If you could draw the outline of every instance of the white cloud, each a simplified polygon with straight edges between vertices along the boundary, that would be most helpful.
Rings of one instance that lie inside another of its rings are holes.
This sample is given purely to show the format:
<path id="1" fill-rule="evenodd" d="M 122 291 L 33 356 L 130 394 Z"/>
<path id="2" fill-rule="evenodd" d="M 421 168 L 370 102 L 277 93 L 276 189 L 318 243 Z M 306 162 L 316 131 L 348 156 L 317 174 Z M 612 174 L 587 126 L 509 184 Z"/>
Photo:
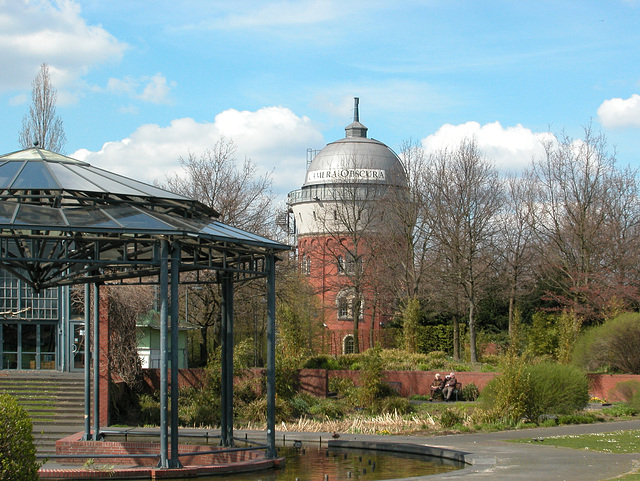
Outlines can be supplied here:
<path id="1" fill-rule="evenodd" d="M 532 158 L 544 155 L 544 150 L 540 140 L 547 137 L 549 133 L 535 133 L 519 124 L 513 127 L 503 127 L 497 122 L 481 125 L 477 122 L 470 121 L 464 124 L 456 125 L 446 124 L 439 128 L 437 132 L 423 139 L 422 144 L 425 149 L 432 152 L 447 148 L 451 149 L 457 147 L 463 139 L 475 139 L 480 150 L 501 170 L 518 171 L 530 165 Z"/>
<path id="2" fill-rule="evenodd" d="M 127 77 L 123 79 L 110 78 L 107 83 L 106 90 L 117 94 L 123 94 L 135 99 L 139 99 L 145 102 L 160 104 L 165 103 L 170 103 L 169 95 L 170 89 L 177 84 L 174 82 L 168 82 L 162 74 L 159 73 L 151 77 L 144 76 L 139 78 Z"/>
<path id="3" fill-rule="evenodd" d="M 94 65 L 113 60 L 119 60 L 127 46 L 118 40 L 100 26 L 88 25 L 82 17 L 79 4 L 71 0 L 43 0 L 39 1 L 25 0 L 0 0 L 0 91 L 29 88 L 42 63 L 47 63 L 50 67 L 50 73 L 53 84 L 60 90 L 71 86 Z"/>
<path id="4" fill-rule="evenodd" d="M 153 124 L 142 125 L 126 139 L 105 143 L 100 151 L 95 152 L 80 150 L 69 156 L 86 161 L 94 165 L 142 181 L 164 180 L 168 174 L 180 171 L 178 158 L 187 156 L 190 151 L 197 155 L 223 137 L 234 142 L 238 148 L 237 155 L 239 163 L 247 156 L 257 165 L 261 172 L 272 172 L 274 190 L 281 196 L 303 184 L 306 167 L 305 151 L 308 147 L 323 144 L 323 137 L 308 117 L 298 117 L 288 109 L 280 107 L 266 107 L 254 112 L 229 110 L 217 114 L 213 123 L 203 123 L 187 118 L 173 120 L 169 126 L 163 127 Z"/>
<path id="5" fill-rule="evenodd" d="M 632 127 L 640 127 L 640 95 L 634 93 L 630 98 L 626 99 L 618 98 L 614 98 L 604 101 L 597 110 L 598 117 L 602 125 L 607 128 Z"/>

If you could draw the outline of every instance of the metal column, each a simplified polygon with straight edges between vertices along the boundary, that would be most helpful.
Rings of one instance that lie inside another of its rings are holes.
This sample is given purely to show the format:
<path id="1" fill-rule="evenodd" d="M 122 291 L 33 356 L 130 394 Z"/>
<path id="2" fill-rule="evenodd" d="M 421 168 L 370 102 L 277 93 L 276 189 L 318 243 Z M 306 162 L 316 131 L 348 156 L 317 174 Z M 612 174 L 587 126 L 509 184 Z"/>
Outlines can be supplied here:
<path id="1" fill-rule="evenodd" d="M 275 254 L 270 254 L 266 256 L 267 284 L 267 444 L 268 446 L 266 454 L 268 458 L 275 458 L 277 455 L 275 444 L 275 360 L 276 338 L 276 326 L 275 305 L 276 301 L 275 280 Z"/>
<path id="2" fill-rule="evenodd" d="M 231 276 L 225 273 L 222 277 L 221 282 L 222 299 L 221 308 L 222 325 L 221 328 L 221 385 L 222 389 L 221 396 L 221 444 L 224 446 L 233 446 L 233 284 Z"/>
<path id="3" fill-rule="evenodd" d="M 82 440 L 92 440 L 91 429 L 91 403 L 90 399 L 91 393 L 91 374 L 90 351 L 89 347 L 90 341 L 90 326 L 91 320 L 90 311 L 90 286 L 87 282 L 84 286 L 84 373 L 84 424 L 85 432 Z M 71 355 L 70 368 L 74 361 Z"/>
<path id="4" fill-rule="evenodd" d="M 167 421 L 168 409 L 168 356 L 167 352 L 168 308 L 168 258 L 169 250 L 168 241 L 162 239 L 161 244 L 160 289 L 159 295 L 160 297 L 160 459 L 158 467 L 163 468 L 168 468 L 168 425 Z"/>
<path id="5" fill-rule="evenodd" d="M 182 467 L 178 455 L 178 435 L 179 431 L 178 426 L 178 399 L 179 389 L 178 385 L 179 355 L 179 294 L 178 290 L 179 284 L 179 271 L 181 256 L 180 244 L 173 242 L 171 252 L 171 384 L 171 457 L 169 465 L 173 468 L 178 468 Z"/>
<path id="6" fill-rule="evenodd" d="M 93 285 L 93 336 L 94 340 L 93 355 L 93 367 L 94 371 L 93 376 L 94 387 L 93 392 L 94 396 L 93 403 L 94 425 L 93 440 L 97 441 L 101 440 L 100 429 L 100 370 L 100 348 L 99 350 L 100 340 L 99 311 L 100 304 L 99 287 L 95 282 Z"/>

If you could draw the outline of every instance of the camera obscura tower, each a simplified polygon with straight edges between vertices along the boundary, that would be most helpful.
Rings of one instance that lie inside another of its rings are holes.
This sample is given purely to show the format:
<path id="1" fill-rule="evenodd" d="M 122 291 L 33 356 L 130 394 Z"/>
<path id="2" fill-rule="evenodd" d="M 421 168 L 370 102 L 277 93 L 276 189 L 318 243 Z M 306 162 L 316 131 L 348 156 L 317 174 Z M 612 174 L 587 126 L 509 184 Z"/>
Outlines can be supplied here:
<path id="1" fill-rule="evenodd" d="M 288 204 L 295 220 L 298 260 L 301 271 L 308 279 L 321 301 L 323 308 L 323 320 L 331 352 L 335 354 L 361 351 L 370 347 L 378 340 L 381 329 L 393 313 L 394 301 L 389 287 L 392 238 L 397 234 L 399 226 L 394 204 L 408 201 L 407 177 L 398 156 L 383 143 L 367 137 L 367 128 L 359 120 L 359 99 L 355 98 L 353 122 L 345 128 L 345 137 L 327 145 L 309 163 L 304 184 L 301 189 L 288 193 Z"/>

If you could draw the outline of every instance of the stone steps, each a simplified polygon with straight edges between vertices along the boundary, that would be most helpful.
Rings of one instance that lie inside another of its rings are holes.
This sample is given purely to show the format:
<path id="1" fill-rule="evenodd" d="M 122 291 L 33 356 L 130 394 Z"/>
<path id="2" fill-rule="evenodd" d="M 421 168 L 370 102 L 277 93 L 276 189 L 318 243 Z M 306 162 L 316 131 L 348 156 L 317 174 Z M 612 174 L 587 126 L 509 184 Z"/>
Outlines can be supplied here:
<path id="1" fill-rule="evenodd" d="M 32 420 L 34 440 L 38 455 L 48 455 L 55 454 L 55 442 L 59 439 L 84 430 L 84 374 L 43 371 L 0 371 L 0 392 L 11 394 L 17 400 L 18 404 L 26 410 Z"/>

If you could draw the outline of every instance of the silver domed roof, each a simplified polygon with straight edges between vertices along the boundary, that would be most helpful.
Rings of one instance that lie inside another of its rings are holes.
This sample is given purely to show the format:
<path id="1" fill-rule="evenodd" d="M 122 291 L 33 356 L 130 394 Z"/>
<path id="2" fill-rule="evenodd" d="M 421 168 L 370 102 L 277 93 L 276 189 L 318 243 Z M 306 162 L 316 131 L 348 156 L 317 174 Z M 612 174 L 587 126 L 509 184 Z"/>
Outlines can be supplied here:
<path id="1" fill-rule="evenodd" d="M 367 138 L 367 128 L 359 122 L 358 105 L 358 99 L 355 98 L 354 122 L 345 128 L 346 138 L 330 143 L 317 154 L 310 164 L 306 176 L 304 186 L 332 183 L 339 183 L 358 182 L 391 185 L 406 187 L 407 183 L 406 175 L 398 156 L 386 145 L 374 139 Z"/>

